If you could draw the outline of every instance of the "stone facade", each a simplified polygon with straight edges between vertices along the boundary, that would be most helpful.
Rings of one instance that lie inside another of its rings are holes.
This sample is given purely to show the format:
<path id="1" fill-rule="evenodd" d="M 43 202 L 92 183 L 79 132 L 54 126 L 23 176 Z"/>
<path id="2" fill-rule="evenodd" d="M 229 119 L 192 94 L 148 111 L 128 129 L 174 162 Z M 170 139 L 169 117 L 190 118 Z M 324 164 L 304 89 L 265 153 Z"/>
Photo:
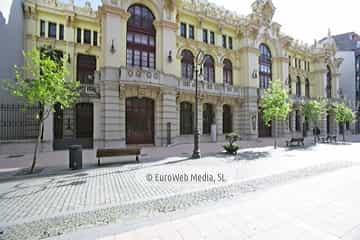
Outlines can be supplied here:
<path id="1" fill-rule="evenodd" d="M 273 79 L 280 79 L 291 93 L 295 105 L 311 98 L 326 98 L 327 76 L 330 76 L 331 88 L 330 102 L 338 98 L 340 59 L 335 58 L 336 46 L 330 35 L 326 41 L 309 46 L 293 39 L 281 32 L 281 25 L 272 20 L 275 8 L 271 0 L 257 0 L 252 5 L 252 13 L 246 17 L 204 1 L 176 0 L 145 0 L 141 1 L 123 0 L 103 0 L 98 10 L 93 10 L 88 3 L 83 7 L 74 6 L 73 1 L 65 4 L 55 0 L 24 0 L 25 20 L 25 50 L 47 45 L 60 50 L 69 57 L 70 80 L 79 80 L 77 59 L 79 54 L 96 56 L 96 72 L 92 84 L 82 84 L 83 94 L 78 103 L 90 103 L 93 109 L 92 130 L 93 147 L 113 147 L 131 144 L 152 144 L 164 146 L 171 144 L 192 141 L 192 134 L 181 134 L 194 125 L 188 122 L 194 117 L 195 87 L 195 73 L 188 74 L 184 62 L 184 50 L 194 56 L 190 72 L 198 65 L 197 56 L 200 51 L 206 56 L 200 60 L 212 59 L 208 69 L 205 61 L 198 66 L 203 74 L 199 76 L 199 89 L 198 124 L 201 135 L 201 141 L 212 141 L 209 131 L 209 125 L 216 125 L 217 142 L 223 140 L 225 128 L 239 133 L 243 139 L 253 139 L 259 137 L 259 101 L 262 91 L 261 82 L 264 74 Z M 134 14 L 150 11 L 138 19 L 144 26 L 149 26 L 151 36 L 140 54 L 136 49 L 128 51 L 131 41 L 130 24 L 137 24 Z M 56 119 L 51 115 L 46 126 L 46 140 L 54 143 Z M 266 46 L 269 52 L 270 72 L 262 71 L 260 45 Z M 276 123 L 276 129 L 283 136 L 291 133 L 289 121 Z M 50 23 L 56 23 L 56 37 L 48 37 Z M 185 113 L 183 102 L 189 103 L 192 109 Z M 225 63 L 231 62 L 231 70 L 226 70 Z M 151 19 L 152 24 L 143 23 L 143 19 Z M 303 123 L 297 131 L 301 134 Z M 290 114 L 292 118 L 295 127 L 294 114 Z M 299 79 L 298 91 L 295 83 Z M 230 113 L 225 110 L 231 109 Z"/>

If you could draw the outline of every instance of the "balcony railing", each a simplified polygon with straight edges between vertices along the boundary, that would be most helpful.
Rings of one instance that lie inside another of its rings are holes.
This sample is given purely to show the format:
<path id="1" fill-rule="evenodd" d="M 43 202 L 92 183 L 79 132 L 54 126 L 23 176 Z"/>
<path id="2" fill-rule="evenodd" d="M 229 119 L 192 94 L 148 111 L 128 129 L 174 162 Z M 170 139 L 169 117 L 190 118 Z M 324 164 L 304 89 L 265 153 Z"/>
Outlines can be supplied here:
<path id="1" fill-rule="evenodd" d="M 200 93 L 204 93 L 216 95 L 222 95 L 229 96 L 240 97 L 241 93 L 240 88 L 235 86 L 216 83 L 212 83 L 204 81 L 199 81 L 198 84 L 198 88 Z M 196 85 L 195 80 L 183 79 L 179 79 L 178 88 L 179 90 L 188 91 L 195 91 L 195 87 Z"/>
<path id="2" fill-rule="evenodd" d="M 97 84 L 80 84 L 80 96 L 83 97 L 100 98 L 100 86 Z"/>

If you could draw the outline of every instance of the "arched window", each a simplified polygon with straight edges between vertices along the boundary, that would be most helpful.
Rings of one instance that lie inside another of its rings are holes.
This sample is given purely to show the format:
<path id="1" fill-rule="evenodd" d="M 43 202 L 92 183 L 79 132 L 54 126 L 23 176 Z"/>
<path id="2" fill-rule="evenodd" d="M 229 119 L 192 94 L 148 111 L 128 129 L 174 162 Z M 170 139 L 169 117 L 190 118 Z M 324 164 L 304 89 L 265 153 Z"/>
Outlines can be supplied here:
<path id="1" fill-rule="evenodd" d="M 296 95 L 297 97 L 301 97 L 301 81 L 299 76 L 297 76 L 296 87 Z"/>
<path id="2" fill-rule="evenodd" d="M 154 16 L 150 10 L 145 6 L 136 4 L 131 6 L 128 11 L 131 15 L 127 23 L 127 65 L 130 66 L 144 67 L 151 68 L 155 68 L 155 40 L 156 32 L 154 26 L 153 27 Z"/>
<path id="3" fill-rule="evenodd" d="M 326 80 L 327 78 L 326 85 L 327 83 L 326 88 L 326 94 L 327 98 L 331 98 L 332 96 L 332 75 L 331 70 L 329 64 L 327 67 L 327 73 Z"/>
<path id="4" fill-rule="evenodd" d="M 306 79 L 305 82 L 305 96 L 308 98 L 310 98 L 310 84 L 309 79 Z"/>
<path id="5" fill-rule="evenodd" d="M 224 83 L 231 85 L 233 85 L 233 70 L 231 61 L 227 59 L 226 58 L 223 62 L 224 65 L 223 70 L 223 79 Z"/>
<path id="6" fill-rule="evenodd" d="M 206 55 L 204 59 L 203 71 L 204 75 L 204 80 L 208 82 L 213 83 L 215 82 L 215 75 L 214 60 L 211 56 L 207 55 Z"/>
<path id="7" fill-rule="evenodd" d="M 260 80 L 259 87 L 262 88 L 267 88 L 269 87 L 269 83 L 272 79 L 272 58 L 271 53 L 268 47 L 264 44 L 260 44 L 260 48 L 259 67 L 259 76 Z"/>
<path id="8" fill-rule="evenodd" d="M 194 57 L 192 53 L 188 50 L 183 50 L 181 56 L 182 56 L 181 63 L 181 74 L 182 78 L 187 79 L 193 79 L 193 73 L 194 61 Z"/>

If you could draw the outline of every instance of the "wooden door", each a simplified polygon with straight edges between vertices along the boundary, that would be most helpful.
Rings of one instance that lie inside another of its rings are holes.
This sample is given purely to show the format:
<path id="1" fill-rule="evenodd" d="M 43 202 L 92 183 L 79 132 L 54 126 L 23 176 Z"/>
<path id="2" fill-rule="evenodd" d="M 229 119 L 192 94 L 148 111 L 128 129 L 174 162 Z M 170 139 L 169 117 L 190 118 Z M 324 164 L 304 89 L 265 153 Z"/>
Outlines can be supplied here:
<path id="1" fill-rule="evenodd" d="M 232 115 L 231 106 L 227 105 L 223 105 L 223 134 L 230 133 L 233 131 L 232 128 Z"/>
<path id="2" fill-rule="evenodd" d="M 140 98 L 135 97 L 126 99 L 126 144 L 154 144 L 154 100 L 146 98 Z"/>

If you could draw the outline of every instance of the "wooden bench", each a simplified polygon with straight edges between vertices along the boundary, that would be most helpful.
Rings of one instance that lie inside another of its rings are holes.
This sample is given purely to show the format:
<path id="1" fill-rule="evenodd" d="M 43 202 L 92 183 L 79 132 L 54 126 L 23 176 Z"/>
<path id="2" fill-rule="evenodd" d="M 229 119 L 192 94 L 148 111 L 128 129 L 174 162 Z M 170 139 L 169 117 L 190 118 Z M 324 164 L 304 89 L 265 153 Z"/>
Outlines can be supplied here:
<path id="1" fill-rule="evenodd" d="M 286 145 L 287 147 L 294 146 L 294 143 L 297 143 L 297 146 L 300 146 L 300 143 L 303 147 L 304 145 L 304 138 L 291 138 L 291 139 L 286 141 Z"/>
<path id="2" fill-rule="evenodd" d="M 109 157 L 126 156 L 135 155 L 136 157 L 136 161 L 139 162 L 139 156 L 141 153 L 141 149 L 139 148 L 121 148 L 117 149 L 97 149 L 96 157 L 98 158 L 98 166 L 100 166 L 100 159 L 105 157 Z"/>

